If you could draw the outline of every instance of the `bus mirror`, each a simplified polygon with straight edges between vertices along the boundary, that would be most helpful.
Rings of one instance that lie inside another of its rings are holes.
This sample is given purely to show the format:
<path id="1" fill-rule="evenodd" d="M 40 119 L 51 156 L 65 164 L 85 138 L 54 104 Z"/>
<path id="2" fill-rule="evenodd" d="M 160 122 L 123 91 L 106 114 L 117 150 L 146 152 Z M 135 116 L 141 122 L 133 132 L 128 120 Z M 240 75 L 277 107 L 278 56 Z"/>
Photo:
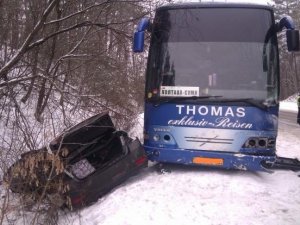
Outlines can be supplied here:
<path id="1" fill-rule="evenodd" d="M 133 51 L 136 52 L 143 52 L 144 50 L 144 41 L 145 31 L 149 28 L 150 24 L 150 22 L 149 18 L 142 18 L 139 23 L 137 27 L 136 32 L 134 34 L 133 47 Z"/>
<path id="2" fill-rule="evenodd" d="M 298 51 L 300 50 L 299 35 L 299 30 L 292 30 L 288 29 L 286 32 L 287 42 L 288 51 Z"/>
<path id="3" fill-rule="evenodd" d="M 138 31 L 134 33 L 133 51 L 136 52 L 143 52 L 144 48 L 144 31 Z"/>

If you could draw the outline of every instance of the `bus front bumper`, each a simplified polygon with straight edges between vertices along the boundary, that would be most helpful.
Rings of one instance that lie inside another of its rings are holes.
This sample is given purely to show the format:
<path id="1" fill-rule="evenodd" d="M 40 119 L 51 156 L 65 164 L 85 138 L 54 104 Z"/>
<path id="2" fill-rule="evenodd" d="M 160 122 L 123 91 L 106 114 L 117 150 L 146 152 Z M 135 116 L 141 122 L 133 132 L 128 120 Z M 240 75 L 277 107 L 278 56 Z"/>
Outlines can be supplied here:
<path id="1" fill-rule="evenodd" d="M 276 161 L 276 155 L 252 155 L 230 152 L 203 151 L 198 151 L 186 149 L 176 149 L 156 148 L 145 146 L 144 147 L 149 160 L 164 163 L 173 163 L 189 165 L 196 165 L 227 169 L 249 170 L 252 171 L 260 171 L 271 172 L 267 168 L 262 165 L 267 163 L 271 164 Z"/>

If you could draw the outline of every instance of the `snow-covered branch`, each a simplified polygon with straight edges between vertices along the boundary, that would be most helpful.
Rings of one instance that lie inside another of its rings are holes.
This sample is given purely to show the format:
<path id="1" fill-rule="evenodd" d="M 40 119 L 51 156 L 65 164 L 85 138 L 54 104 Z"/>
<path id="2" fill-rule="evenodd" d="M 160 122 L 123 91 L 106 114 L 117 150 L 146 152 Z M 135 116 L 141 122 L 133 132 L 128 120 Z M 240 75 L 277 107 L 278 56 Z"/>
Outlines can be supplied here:
<path id="1" fill-rule="evenodd" d="M 36 24 L 33 29 L 29 34 L 22 45 L 15 54 L 0 70 L 0 79 L 2 78 L 6 79 L 7 75 L 8 72 L 14 67 L 16 63 L 18 63 L 28 49 L 28 47 L 33 40 L 36 35 L 44 25 L 44 23 L 51 12 L 55 6 L 60 0 L 53 0 L 51 1 L 50 1 L 48 6 L 44 11 L 41 18 L 40 19 Z"/>

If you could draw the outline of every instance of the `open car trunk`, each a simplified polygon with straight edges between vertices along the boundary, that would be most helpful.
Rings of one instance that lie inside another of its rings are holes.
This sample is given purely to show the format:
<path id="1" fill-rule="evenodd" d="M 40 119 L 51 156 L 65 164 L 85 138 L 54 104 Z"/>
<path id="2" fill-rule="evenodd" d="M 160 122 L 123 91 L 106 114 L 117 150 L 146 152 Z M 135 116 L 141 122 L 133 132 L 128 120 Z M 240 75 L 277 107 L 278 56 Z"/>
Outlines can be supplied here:
<path id="1" fill-rule="evenodd" d="M 82 122 L 67 130 L 61 134 L 42 149 L 27 152 L 22 155 L 20 159 L 11 166 L 5 174 L 4 179 L 13 192 L 24 193 L 35 193 L 39 198 L 42 194 L 48 197 L 55 196 L 60 196 L 61 201 L 60 205 L 66 205 L 72 208 L 78 208 L 89 204 L 106 193 L 115 186 L 120 183 L 143 167 L 147 167 L 147 159 L 143 148 L 138 139 L 134 140 L 128 137 L 126 132 L 116 130 L 108 113 L 103 113 L 92 117 Z"/>
<path id="2" fill-rule="evenodd" d="M 81 179 L 99 169 L 103 168 L 112 161 L 128 153 L 126 143 L 127 140 L 126 133 L 121 131 L 116 131 L 109 115 L 105 113 L 94 116 L 83 122 L 78 124 L 62 134 L 50 143 L 49 147 L 54 154 L 57 154 L 66 166 L 66 170 L 69 175 Z"/>

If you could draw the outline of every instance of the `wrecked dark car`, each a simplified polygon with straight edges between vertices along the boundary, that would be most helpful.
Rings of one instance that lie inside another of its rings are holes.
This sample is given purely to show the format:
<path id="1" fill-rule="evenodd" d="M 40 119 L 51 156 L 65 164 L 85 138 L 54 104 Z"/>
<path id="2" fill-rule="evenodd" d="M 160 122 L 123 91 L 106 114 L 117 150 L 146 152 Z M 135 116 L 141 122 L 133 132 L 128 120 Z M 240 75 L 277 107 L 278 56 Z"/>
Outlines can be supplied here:
<path id="1" fill-rule="evenodd" d="M 138 139 L 134 140 L 128 137 L 126 132 L 122 131 L 116 130 L 108 113 L 104 113 L 92 117 L 84 121 L 64 132 L 52 141 L 45 147 L 41 149 L 23 154 L 19 160 L 9 168 L 3 178 L 13 192 L 22 193 L 35 193 L 39 198 L 46 197 L 59 206 L 67 206 L 72 209 L 80 208 L 90 204 L 119 184 L 138 172 L 142 168 L 147 167 L 147 159 L 143 148 Z"/>

